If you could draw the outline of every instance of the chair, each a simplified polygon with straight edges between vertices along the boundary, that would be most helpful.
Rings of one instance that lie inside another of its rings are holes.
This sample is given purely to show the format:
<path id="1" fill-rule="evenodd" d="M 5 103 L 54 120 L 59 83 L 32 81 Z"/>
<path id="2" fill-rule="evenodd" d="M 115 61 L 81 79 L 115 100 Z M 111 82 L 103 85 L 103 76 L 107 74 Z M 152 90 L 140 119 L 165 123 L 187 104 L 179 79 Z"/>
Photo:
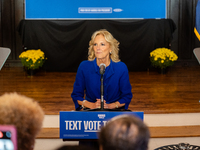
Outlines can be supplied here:
<path id="1" fill-rule="evenodd" d="M 195 48 L 193 51 L 195 56 L 197 59 L 200 65 L 200 48 Z"/>
<path id="2" fill-rule="evenodd" d="M 0 47 L 0 71 L 8 57 L 11 52 L 10 48 L 8 48 Z"/>

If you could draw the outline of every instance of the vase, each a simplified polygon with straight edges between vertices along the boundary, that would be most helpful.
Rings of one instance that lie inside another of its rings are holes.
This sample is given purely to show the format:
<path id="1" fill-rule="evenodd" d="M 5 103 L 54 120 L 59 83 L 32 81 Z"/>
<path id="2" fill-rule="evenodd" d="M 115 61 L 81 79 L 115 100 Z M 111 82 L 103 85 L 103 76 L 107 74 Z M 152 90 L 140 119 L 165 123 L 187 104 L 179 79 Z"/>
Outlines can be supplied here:
<path id="1" fill-rule="evenodd" d="M 159 68 L 158 72 L 161 74 L 166 74 L 168 72 L 168 68 Z"/>
<path id="2" fill-rule="evenodd" d="M 37 70 L 35 69 L 27 69 L 26 72 L 29 76 L 32 76 L 36 74 L 37 72 Z"/>

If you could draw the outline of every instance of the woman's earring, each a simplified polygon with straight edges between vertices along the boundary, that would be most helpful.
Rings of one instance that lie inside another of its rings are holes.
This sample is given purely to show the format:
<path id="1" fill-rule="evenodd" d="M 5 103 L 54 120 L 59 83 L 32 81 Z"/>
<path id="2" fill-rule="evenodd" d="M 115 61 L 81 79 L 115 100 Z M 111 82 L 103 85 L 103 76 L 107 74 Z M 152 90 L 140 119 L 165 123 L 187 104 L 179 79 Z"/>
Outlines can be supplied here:
<path id="1" fill-rule="evenodd" d="M 109 53 L 112 54 L 112 51 Z"/>

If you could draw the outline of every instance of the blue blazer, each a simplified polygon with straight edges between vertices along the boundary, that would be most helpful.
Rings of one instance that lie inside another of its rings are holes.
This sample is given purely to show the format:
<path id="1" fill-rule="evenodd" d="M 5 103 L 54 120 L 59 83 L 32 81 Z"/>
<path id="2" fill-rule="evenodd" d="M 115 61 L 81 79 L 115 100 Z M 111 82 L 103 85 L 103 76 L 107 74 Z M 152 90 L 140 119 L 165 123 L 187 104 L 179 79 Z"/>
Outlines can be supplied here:
<path id="1" fill-rule="evenodd" d="M 104 99 L 108 104 L 111 103 L 118 101 L 120 104 L 125 103 L 125 109 L 128 109 L 128 107 L 130 103 L 132 98 L 132 94 L 131 90 L 132 88 L 129 80 L 129 76 L 127 66 L 122 62 L 118 62 L 116 63 L 111 60 L 111 62 L 109 66 L 105 68 L 104 79 Z M 77 101 L 78 100 L 82 101 L 85 99 L 91 102 L 95 102 L 97 98 L 98 99 L 101 99 L 101 93 L 100 89 L 101 85 L 101 76 L 99 72 L 99 66 L 97 66 L 96 59 L 93 61 L 88 61 L 88 60 L 81 62 L 77 71 L 76 77 L 73 89 L 71 96 L 75 105 L 76 110 L 80 110 L 81 108 Z"/>

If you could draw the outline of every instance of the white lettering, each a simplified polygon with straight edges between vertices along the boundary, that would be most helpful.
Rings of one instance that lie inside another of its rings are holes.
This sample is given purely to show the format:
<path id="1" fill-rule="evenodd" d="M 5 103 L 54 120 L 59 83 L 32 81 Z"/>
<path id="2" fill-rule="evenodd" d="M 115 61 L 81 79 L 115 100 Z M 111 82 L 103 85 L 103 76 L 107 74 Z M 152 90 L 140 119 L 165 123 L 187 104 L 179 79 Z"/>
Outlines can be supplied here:
<path id="1" fill-rule="evenodd" d="M 81 125 L 82 121 L 65 121 L 66 125 L 66 130 L 81 130 Z"/>
<path id="2" fill-rule="evenodd" d="M 88 128 L 88 121 L 84 121 L 84 129 L 87 130 Z"/>
<path id="3" fill-rule="evenodd" d="M 100 130 L 101 125 L 101 121 L 98 121 L 97 124 L 97 129 Z"/>
<path id="4" fill-rule="evenodd" d="M 98 129 L 97 128 L 97 123 L 96 125 L 97 121 L 93 121 L 94 125 L 94 130 Z"/>
<path id="5" fill-rule="evenodd" d="M 93 121 L 89 121 L 89 129 L 92 130 L 93 128 Z"/>
<path id="6" fill-rule="evenodd" d="M 105 126 L 107 122 L 108 121 L 103 121 L 103 125 Z"/>
<path id="7" fill-rule="evenodd" d="M 69 130 L 73 130 L 72 127 L 72 125 L 73 121 L 69 121 Z"/>
<path id="8" fill-rule="evenodd" d="M 77 130 L 77 121 L 73 121 L 73 130 Z"/>
<path id="9" fill-rule="evenodd" d="M 101 125 L 101 121 L 84 121 L 84 128 L 86 131 L 89 130 L 100 130 Z"/>
<path id="10" fill-rule="evenodd" d="M 68 122 L 70 121 L 65 121 L 66 123 L 66 130 L 68 130 Z"/>
<path id="11" fill-rule="evenodd" d="M 79 130 L 81 130 L 81 125 L 82 121 L 77 121 L 79 124 Z"/>

